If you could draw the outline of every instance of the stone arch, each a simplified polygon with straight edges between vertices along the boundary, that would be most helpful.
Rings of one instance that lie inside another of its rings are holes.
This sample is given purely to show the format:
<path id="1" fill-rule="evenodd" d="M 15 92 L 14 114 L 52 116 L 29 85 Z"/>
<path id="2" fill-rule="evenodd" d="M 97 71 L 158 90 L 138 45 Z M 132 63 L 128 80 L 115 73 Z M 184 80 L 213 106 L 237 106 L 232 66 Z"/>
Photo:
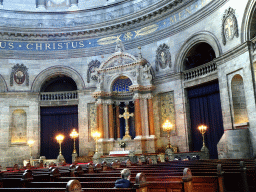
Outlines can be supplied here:
<path id="1" fill-rule="evenodd" d="M 37 75 L 32 84 L 31 91 L 34 92 L 40 92 L 41 87 L 45 81 L 51 77 L 58 75 L 65 75 L 71 78 L 76 82 L 77 86 L 77 90 L 83 90 L 85 86 L 85 85 L 84 81 L 79 73 L 75 70 L 69 67 L 65 66 L 56 66 L 48 68 L 47 68 Z"/>
<path id="2" fill-rule="evenodd" d="M 0 92 L 7 92 L 8 90 L 7 85 L 5 80 L 2 76 L 1 74 L 0 76 Z"/>
<path id="3" fill-rule="evenodd" d="M 178 52 L 179 53 L 176 58 L 177 64 L 175 68 L 175 71 L 178 72 L 182 72 L 183 70 L 183 63 L 186 56 L 189 50 L 195 45 L 199 43 L 206 43 L 210 45 L 213 49 L 215 53 L 215 56 L 218 57 L 222 54 L 222 51 L 221 46 L 218 40 L 212 33 L 205 31 L 204 32 L 200 32 L 193 35 L 184 42 L 184 43 Z"/>
<path id="4" fill-rule="evenodd" d="M 256 11 L 256 4 L 254 0 L 249 0 L 245 9 L 241 25 L 241 43 L 243 43 L 250 40 L 250 36 L 251 36 L 250 32 L 251 28 L 251 24 L 254 12 Z"/>

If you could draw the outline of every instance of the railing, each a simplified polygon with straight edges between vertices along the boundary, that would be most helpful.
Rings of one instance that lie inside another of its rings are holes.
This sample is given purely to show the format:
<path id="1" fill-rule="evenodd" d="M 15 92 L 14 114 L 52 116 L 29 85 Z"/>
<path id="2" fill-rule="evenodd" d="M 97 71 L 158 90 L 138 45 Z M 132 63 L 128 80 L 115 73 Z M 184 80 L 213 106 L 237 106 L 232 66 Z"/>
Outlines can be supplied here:
<path id="1" fill-rule="evenodd" d="M 186 81 L 191 80 L 199 77 L 205 75 L 209 74 L 216 71 L 217 69 L 217 65 L 214 61 L 210 61 L 212 62 L 209 62 L 203 65 L 198 66 L 198 67 L 187 70 L 183 72 L 185 82 Z"/>
<path id="2" fill-rule="evenodd" d="M 78 96 L 77 91 L 70 91 L 68 92 L 46 92 L 40 93 L 40 100 L 43 101 L 52 101 L 69 100 L 73 100 L 78 98 Z"/>

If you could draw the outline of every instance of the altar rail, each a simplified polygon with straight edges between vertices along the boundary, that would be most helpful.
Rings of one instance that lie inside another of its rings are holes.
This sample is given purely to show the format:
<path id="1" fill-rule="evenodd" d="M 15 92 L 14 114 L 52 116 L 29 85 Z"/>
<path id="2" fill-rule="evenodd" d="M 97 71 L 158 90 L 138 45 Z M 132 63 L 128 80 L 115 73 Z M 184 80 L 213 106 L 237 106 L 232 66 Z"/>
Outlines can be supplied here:
<path id="1" fill-rule="evenodd" d="M 210 74 L 211 73 L 217 71 L 217 65 L 214 61 L 210 61 L 212 62 L 209 62 L 203 65 L 201 65 L 197 67 L 187 70 L 183 72 L 184 81 L 186 81 L 194 79 L 204 75 Z"/>
<path id="2" fill-rule="evenodd" d="M 46 92 L 40 93 L 40 100 L 43 101 L 55 101 L 70 100 L 74 100 L 78 99 L 78 96 L 77 91 L 69 91 L 67 92 Z"/>

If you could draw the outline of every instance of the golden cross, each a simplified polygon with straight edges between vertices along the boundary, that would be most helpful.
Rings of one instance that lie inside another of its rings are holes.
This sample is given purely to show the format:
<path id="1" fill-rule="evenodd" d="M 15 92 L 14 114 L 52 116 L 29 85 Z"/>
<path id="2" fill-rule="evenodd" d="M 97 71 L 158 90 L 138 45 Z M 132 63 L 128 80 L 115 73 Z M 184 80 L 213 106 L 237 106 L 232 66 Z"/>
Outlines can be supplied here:
<path id="1" fill-rule="evenodd" d="M 127 112 L 128 108 L 126 107 L 125 106 L 125 111 L 122 116 L 121 114 L 120 113 L 119 118 L 122 118 L 123 117 L 125 120 L 126 127 L 124 128 L 126 129 L 124 138 L 130 138 L 129 131 L 128 120 L 129 118 L 134 116 L 134 114 L 133 113 L 129 114 L 128 110 Z"/>
<path id="2" fill-rule="evenodd" d="M 119 118 L 123 118 L 122 117 L 125 119 L 126 125 L 127 127 L 128 123 L 128 120 L 129 118 L 134 116 L 134 114 L 133 113 L 129 114 L 128 110 L 127 112 L 128 108 L 126 107 L 125 106 L 125 111 L 122 116 L 120 113 Z"/>
<path id="3" fill-rule="evenodd" d="M 226 25 L 228 30 L 229 36 L 230 38 L 231 34 L 231 26 L 233 26 L 233 23 L 229 17 L 227 20 L 227 21 Z"/>

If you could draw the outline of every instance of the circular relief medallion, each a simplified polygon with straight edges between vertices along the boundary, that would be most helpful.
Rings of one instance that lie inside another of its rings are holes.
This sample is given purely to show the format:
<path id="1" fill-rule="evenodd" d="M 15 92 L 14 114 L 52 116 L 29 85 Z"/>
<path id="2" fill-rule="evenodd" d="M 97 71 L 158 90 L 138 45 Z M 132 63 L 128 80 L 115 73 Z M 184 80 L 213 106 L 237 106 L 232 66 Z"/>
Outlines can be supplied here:
<path id="1" fill-rule="evenodd" d="M 17 70 L 14 74 L 14 81 L 18 84 L 23 84 L 25 80 L 25 73 L 23 71 L 19 70 Z"/>
<path id="2" fill-rule="evenodd" d="M 224 25 L 224 34 L 227 40 L 232 40 L 234 36 L 235 32 L 235 24 L 232 16 L 230 16 L 226 18 Z"/>

